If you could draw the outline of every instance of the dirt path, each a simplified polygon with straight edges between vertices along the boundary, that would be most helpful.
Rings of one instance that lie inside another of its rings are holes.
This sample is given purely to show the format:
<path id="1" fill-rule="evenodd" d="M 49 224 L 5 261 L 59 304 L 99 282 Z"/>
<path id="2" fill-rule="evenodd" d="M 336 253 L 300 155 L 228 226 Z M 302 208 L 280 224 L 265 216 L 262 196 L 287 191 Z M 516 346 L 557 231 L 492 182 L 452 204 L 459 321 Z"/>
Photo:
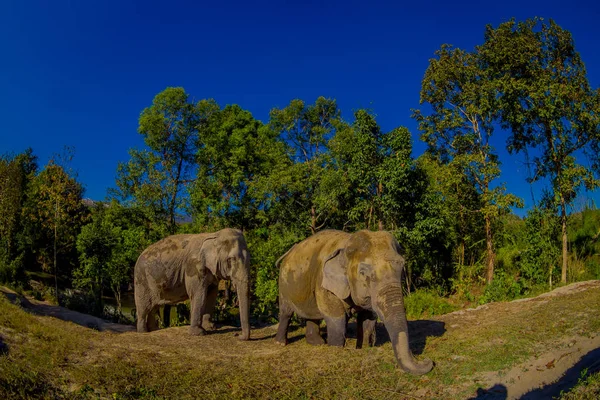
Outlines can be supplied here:
<path id="1" fill-rule="evenodd" d="M 66 321 L 72 322 L 79 325 L 101 331 L 105 331 L 119 333 L 135 331 L 134 327 L 130 325 L 119 324 L 106 321 L 100 318 L 68 309 L 63 307 L 49 304 L 46 302 L 36 300 L 28 296 L 20 295 L 13 291 L 5 287 L 0 287 L 0 291 L 12 302 L 19 305 L 25 309 L 29 310 L 38 315 L 49 316 L 57 318 Z"/>
<path id="2" fill-rule="evenodd" d="M 481 381 L 486 383 L 487 390 L 481 390 L 475 399 L 514 399 L 533 400 L 550 399 L 571 388 L 577 383 L 583 371 L 587 370 L 588 374 L 600 371 L 600 332 L 586 332 L 585 336 L 577 335 L 569 336 L 556 343 L 554 350 L 546 352 L 530 359 L 502 373 L 489 373 L 484 375 Z M 542 306 L 552 298 L 562 296 L 600 287 L 600 280 L 574 283 L 533 298 L 522 299 L 503 304 L 508 308 L 531 302 L 537 302 L 536 306 Z M 451 319 L 455 316 L 463 316 L 467 313 L 477 310 L 486 310 L 489 306 L 485 305 L 474 309 L 457 311 L 444 317 Z"/>

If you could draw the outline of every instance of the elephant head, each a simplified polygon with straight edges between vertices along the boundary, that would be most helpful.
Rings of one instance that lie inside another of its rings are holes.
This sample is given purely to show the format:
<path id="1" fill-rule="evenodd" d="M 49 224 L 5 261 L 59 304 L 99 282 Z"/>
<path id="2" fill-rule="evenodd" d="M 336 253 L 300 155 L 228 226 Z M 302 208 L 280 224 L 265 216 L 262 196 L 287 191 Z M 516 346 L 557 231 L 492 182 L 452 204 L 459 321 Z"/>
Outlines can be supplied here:
<path id="1" fill-rule="evenodd" d="M 400 253 L 400 246 L 393 236 L 387 232 L 359 231 L 349 237 L 342 247 L 337 249 L 327 257 L 324 264 L 322 286 L 341 299 L 350 299 L 356 305 L 362 308 L 375 311 L 384 324 L 389 334 L 397 361 L 401 368 L 408 372 L 419 375 L 429 372 L 433 366 L 432 360 L 426 359 L 420 362 L 416 361 L 409 347 L 408 328 L 404 306 L 401 284 L 401 277 L 405 262 Z"/>
<path id="2" fill-rule="evenodd" d="M 200 250 L 201 266 L 210 270 L 215 277 L 232 281 L 236 289 L 238 297 L 242 335 L 239 339 L 248 340 L 250 335 L 249 320 L 249 268 L 250 258 L 245 240 L 241 231 L 234 229 L 224 229 L 210 236 L 205 239 Z"/>

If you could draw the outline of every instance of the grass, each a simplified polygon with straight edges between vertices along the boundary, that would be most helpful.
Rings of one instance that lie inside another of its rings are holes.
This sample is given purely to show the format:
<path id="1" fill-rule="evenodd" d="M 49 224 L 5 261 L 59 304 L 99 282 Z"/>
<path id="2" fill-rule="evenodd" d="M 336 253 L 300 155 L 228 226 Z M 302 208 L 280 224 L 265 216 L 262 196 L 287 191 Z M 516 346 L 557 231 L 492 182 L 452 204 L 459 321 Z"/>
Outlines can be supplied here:
<path id="1" fill-rule="evenodd" d="M 561 395 L 559 400 L 596 400 L 600 398 L 600 372 L 596 372 L 598 373 L 588 375 L 581 378 L 576 386 L 569 392 Z"/>
<path id="2" fill-rule="evenodd" d="M 600 287 L 555 298 L 516 303 L 494 303 L 468 313 L 447 315 L 410 323 L 412 348 L 418 356 L 431 358 L 437 364 L 432 372 L 422 377 L 416 377 L 403 373 L 397 368 L 390 343 L 384 340 L 385 329 L 378 330 L 380 346 L 355 350 L 355 339 L 351 337 L 344 349 L 325 346 L 309 346 L 304 339 L 304 329 L 298 326 L 289 334 L 290 344 L 282 348 L 272 341 L 276 329 L 272 326 L 252 330 L 252 341 L 242 342 L 235 337 L 239 330 L 226 327 L 215 333 L 202 337 L 190 337 L 186 327 L 169 328 L 148 334 L 127 333 L 119 334 L 99 332 L 56 319 L 29 314 L 0 295 L 0 339 L 8 348 L 7 354 L 0 356 L 0 398 L 57 398 L 80 399 L 103 398 L 127 399 L 142 398 L 271 398 L 276 399 L 317 398 L 392 399 L 413 397 L 462 399 L 473 396 L 477 388 L 488 384 L 481 381 L 483 374 L 491 371 L 500 373 L 532 356 L 556 347 L 565 336 L 599 331 Z"/>

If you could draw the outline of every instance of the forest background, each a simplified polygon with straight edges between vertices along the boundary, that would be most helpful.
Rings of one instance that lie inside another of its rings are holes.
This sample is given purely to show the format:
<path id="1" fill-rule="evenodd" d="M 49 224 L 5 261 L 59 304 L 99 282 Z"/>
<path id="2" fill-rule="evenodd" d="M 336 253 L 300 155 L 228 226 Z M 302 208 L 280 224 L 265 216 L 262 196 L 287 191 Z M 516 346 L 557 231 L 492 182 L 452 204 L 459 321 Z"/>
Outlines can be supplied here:
<path id="1" fill-rule="evenodd" d="M 600 278 L 599 242 L 600 216 L 592 202 L 581 201 L 583 191 L 594 191 L 598 185 L 600 129 L 600 91 L 590 86 L 585 68 L 570 33 L 550 20 L 534 19 L 485 27 L 483 42 L 470 51 L 443 44 L 424 73 L 419 107 L 411 111 L 427 150 L 416 158 L 413 153 L 413 136 L 405 126 L 383 131 L 372 109 L 360 108 L 343 117 L 335 99 L 320 97 L 310 103 L 296 98 L 285 107 L 272 109 L 265 124 L 236 104 L 222 106 L 212 99 L 196 100 L 181 87 L 166 87 L 141 113 L 137 126 L 145 146 L 130 149 L 128 161 L 118 165 L 116 181 L 105 202 L 84 200 L 84 187 L 69 165 L 74 153 L 69 147 L 41 167 L 32 148 L 17 154 L 3 154 L 0 164 L 0 281 L 77 310 L 122 321 L 135 317 L 122 311 L 123 295 L 131 291 L 133 266 L 140 252 L 151 243 L 169 234 L 213 231 L 227 226 L 243 230 L 252 256 L 253 311 L 256 318 L 272 321 L 277 315 L 277 271 L 274 261 L 295 243 L 322 229 L 391 231 L 403 247 L 407 263 L 405 285 L 409 315 L 440 314 L 466 304 L 511 299 L 540 292 L 568 282 Z M 492 137 L 503 137 L 510 155 L 524 158 L 528 175 L 514 178 L 543 183 L 546 188 L 522 217 L 515 213 L 524 200 L 509 192 L 500 178 L 502 167 Z M 219 319 L 230 318 L 236 298 L 226 289 L 220 299 Z M 178 323 L 186 323 L 185 306 L 178 308 Z"/>

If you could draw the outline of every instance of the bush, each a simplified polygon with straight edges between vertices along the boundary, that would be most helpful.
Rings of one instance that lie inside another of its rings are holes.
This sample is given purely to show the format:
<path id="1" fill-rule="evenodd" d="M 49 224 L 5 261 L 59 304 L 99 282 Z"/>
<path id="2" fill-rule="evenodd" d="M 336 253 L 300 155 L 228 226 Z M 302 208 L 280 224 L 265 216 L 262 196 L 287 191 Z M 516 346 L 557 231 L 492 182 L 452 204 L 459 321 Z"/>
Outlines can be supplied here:
<path id="1" fill-rule="evenodd" d="M 513 300 L 527 293 L 530 289 L 528 284 L 523 279 L 517 279 L 503 271 L 497 271 L 494 276 L 492 283 L 486 286 L 484 293 L 479 300 L 479 304 L 483 304 L 491 302 Z"/>
<path id="2" fill-rule="evenodd" d="M 65 291 L 60 293 L 61 305 L 72 310 L 87 314 L 103 317 L 103 307 L 98 302 L 97 297 L 90 292 L 77 290 L 67 289 Z"/>
<path id="3" fill-rule="evenodd" d="M 418 290 L 404 297 L 407 316 L 409 318 L 419 318 L 426 315 L 429 316 L 445 314 L 453 311 L 457 309 L 457 307 L 449 303 L 447 299 L 430 290 Z"/>
<path id="4" fill-rule="evenodd" d="M 278 258 L 285 254 L 294 244 L 300 241 L 305 237 L 301 234 L 287 229 L 281 226 L 276 226 L 268 228 L 259 228 L 245 234 L 251 256 L 251 272 L 253 284 L 252 292 L 254 297 L 251 309 L 257 316 L 261 317 L 277 315 L 278 281 L 279 273 L 279 269 L 275 264 Z"/>
<path id="5" fill-rule="evenodd" d="M 22 254 L 10 261 L 5 257 L 0 257 L 0 282 L 7 284 L 14 287 L 22 287 L 26 286 L 26 278 L 24 265 L 23 258 Z"/>

